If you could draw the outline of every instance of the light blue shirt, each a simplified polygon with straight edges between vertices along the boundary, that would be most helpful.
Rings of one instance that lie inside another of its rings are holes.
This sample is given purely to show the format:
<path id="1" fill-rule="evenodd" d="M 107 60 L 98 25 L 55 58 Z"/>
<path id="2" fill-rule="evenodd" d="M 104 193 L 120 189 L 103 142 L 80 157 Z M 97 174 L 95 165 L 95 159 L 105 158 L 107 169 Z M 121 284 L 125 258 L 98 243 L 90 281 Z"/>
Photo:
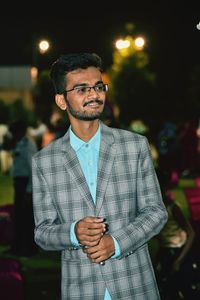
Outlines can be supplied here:
<path id="1" fill-rule="evenodd" d="M 96 193 L 97 175 L 99 155 L 100 142 L 101 136 L 101 131 L 100 125 L 95 135 L 87 142 L 85 142 L 77 137 L 73 132 L 70 126 L 70 143 L 76 154 L 80 163 L 82 170 L 84 174 L 93 199 L 94 203 L 96 202 Z M 74 231 L 74 227 L 76 223 L 75 221 L 71 226 L 71 241 L 74 246 L 78 246 L 79 244 Z M 115 255 L 112 256 L 112 258 L 117 258 L 120 254 L 120 250 L 119 245 L 115 238 L 113 238 L 115 246 Z M 106 288 L 104 300 L 111 300 L 111 296 Z"/>

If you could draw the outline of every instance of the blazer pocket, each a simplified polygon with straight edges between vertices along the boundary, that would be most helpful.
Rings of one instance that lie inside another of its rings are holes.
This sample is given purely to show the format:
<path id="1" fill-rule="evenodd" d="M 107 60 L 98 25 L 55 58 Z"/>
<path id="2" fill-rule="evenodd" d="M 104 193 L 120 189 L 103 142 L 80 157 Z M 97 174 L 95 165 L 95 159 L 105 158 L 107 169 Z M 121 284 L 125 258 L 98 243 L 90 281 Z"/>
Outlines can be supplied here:
<path id="1" fill-rule="evenodd" d="M 89 260 L 85 253 L 83 253 L 82 249 L 77 249 L 75 250 L 70 250 L 72 251 L 66 250 L 65 249 L 62 253 L 62 260 L 67 261 L 71 263 L 84 263 L 89 261 Z"/>

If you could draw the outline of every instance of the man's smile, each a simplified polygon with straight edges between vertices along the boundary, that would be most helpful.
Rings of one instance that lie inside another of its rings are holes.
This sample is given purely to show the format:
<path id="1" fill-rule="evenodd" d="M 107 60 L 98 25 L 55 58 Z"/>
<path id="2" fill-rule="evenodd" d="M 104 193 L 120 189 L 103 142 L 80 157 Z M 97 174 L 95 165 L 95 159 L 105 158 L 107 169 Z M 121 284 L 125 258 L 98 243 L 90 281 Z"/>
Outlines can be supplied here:
<path id="1" fill-rule="evenodd" d="M 100 107 L 98 106 L 103 105 L 103 101 L 101 100 L 93 100 L 88 102 L 87 102 L 82 106 L 84 107 L 88 106 L 93 107 Z"/>

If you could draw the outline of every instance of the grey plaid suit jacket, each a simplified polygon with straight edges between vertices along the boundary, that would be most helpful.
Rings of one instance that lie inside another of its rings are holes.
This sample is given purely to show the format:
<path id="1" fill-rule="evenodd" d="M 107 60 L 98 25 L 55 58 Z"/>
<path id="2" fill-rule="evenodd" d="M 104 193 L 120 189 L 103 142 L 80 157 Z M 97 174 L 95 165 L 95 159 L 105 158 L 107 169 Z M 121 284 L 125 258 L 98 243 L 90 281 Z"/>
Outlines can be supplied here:
<path id="1" fill-rule="evenodd" d="M 106 287 L 113 300 L 117 299 L 154 300 L 160 299 L 148 250 L 147 242 L 161 230 L 167 220 L 167 214 L 161 196 L 160 190 L 151 157 L 148 143 L 145 137 L 125 130 L 111 128 L 102 124 L 97 185 L 97 191 L 96 206 L 94 203 L 76 155 L 70 144 L 69 130 L 65 135 L 37 153 L 33 158 L 33 194 L 35 225 L 35 241 L 42 248 L 48 250 L 62 250 L 62 300 L 78 299 L 85 300 L 103 300 Z M 119 258 L 110 258 L 102 265 L 92 263 L 83 252 L 81 248 L 72 246 L 70 239 L 70 227 L 71 223 L 87 216 L 99 216 L 104 217 L 109 225 L 109 232 L 119 243 L 121 254 Z"/>

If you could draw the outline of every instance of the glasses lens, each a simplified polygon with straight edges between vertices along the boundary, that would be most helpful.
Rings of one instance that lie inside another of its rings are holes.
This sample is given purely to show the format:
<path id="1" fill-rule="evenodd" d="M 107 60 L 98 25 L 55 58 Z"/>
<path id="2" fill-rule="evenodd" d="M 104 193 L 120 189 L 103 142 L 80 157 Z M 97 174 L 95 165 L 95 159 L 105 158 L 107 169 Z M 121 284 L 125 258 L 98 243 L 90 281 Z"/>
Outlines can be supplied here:
<path id="1" fill-rule="evenodd" d="M 94 87 L 96 92 L 106 92 L 107 90 L 107 85 L 105 84 L 99 84 Z"/>
<path id="2" fill-rule="evenodd" d="M 75 88 L 76 93 L 80 95 L 84 95 L 91 89 L 88 87 L 83 86 L 85 87 L 79 87 Z"/>
<path id="3" fill-rule="evenodd" d="M 85 95 L 90 92 L 92 88 L 98 93 L 106 92 L 108 89 L 108 85 L 106 84 L 100 83 L 102 84 L 98 84 L 92 87 L 88 86 L 85 86 L 75 87 L 74 90 L 78 95 Z"/>

